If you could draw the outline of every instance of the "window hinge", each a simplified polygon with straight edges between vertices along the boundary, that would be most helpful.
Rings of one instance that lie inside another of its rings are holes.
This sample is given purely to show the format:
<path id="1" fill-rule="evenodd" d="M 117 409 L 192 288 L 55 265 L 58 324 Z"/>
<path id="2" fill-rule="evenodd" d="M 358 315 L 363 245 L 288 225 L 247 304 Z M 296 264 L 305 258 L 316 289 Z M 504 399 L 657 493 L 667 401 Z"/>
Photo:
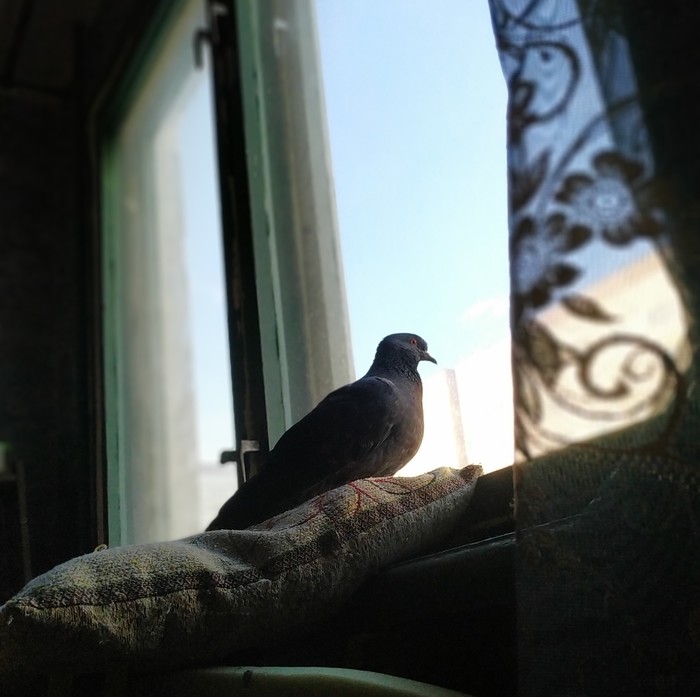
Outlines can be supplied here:
<path id="1" fill-rule="evenodd" d="M 228 12 L 228 8 L 222 2 L 215 0 L 210 0 L 205 4 L 206 20 L 206 27 L 199 28 L 195 31 L 193 39 L 193 46 L 194 60 L 196 68 L 200 69 L 204 67 L 203 48 L 204 43 L 208 44 L 210 48 L 215 48 L 219 42 L 219 36 L 216 19 L 220 16 L 225 16 Z"/>

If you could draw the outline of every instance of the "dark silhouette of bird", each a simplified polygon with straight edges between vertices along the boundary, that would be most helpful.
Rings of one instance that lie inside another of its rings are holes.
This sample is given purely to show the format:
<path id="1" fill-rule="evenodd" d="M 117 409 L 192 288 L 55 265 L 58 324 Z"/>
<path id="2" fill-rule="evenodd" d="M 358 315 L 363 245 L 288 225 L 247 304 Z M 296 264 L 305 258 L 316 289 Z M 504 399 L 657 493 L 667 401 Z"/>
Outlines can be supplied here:
<path id="1" fill-rule="evenodd" d="M 400 333 L 387 336 L 379 343 L 373 363 L 365 376 L 330 393 L 309 413 L 284 433 L 269 454 L 264 468 L 241 486 L 223 506 L 207 530 L 228 529 L 243 529 L 291 509 L 319 494 L 357 479 L 393 475 L 414 456 L 422 441 L 423 429 L 422 382 L 417 370 L 420 361 L 436 362 L 423 339 L 415 334 Z"/>

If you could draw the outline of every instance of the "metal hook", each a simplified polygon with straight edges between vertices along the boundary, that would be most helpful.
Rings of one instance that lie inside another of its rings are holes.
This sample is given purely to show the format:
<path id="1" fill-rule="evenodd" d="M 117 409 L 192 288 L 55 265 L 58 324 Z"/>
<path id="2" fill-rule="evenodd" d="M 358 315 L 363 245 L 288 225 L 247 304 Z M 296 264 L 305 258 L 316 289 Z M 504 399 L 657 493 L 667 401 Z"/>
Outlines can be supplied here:
<path id="1" fill-rule="evenodd" d="M 199 28 L 195 33 L 193 39 L 193 49 L 195 65 L 197 69 L 201 69 L 204 65 L 203 54 L 203 44 L 206 43 L 213 48 L 218 44 L 218 33 L 216 29 L 216 17 L 228 15 L 228 7 L 221 2 L 216 0 L 212 0 L 206 3 L 206 28 Z"/>

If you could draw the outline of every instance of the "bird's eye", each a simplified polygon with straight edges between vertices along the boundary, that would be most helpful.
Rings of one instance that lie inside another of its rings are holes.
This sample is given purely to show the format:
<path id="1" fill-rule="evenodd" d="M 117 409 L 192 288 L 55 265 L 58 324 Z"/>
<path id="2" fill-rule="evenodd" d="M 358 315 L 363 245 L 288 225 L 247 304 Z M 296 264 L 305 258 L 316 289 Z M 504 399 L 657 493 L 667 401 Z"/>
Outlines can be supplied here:
<path id="1" fill-rule="evenodd" d="M 413 337 L 410 341 L 410 344 L 413 345 L 417 345 L 417 340 L 414 338 Z"/>

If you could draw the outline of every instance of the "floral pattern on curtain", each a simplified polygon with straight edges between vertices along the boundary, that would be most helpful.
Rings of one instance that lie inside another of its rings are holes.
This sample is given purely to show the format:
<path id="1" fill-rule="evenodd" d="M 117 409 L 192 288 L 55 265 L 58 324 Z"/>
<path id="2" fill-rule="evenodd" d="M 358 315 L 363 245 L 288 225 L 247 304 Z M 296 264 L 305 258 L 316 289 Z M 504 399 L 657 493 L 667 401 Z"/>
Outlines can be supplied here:
<path id="1" fill-rule="evenodd" d="M 624 37 L 613 32 L 601 38 L 602 67 L 598 67 L 577 3 L 571 0 L 526 1 L 495 1 L 492 7 L 501 58 L 509 89 L 508 139 L 512 282 L 511 303 L 516 407 L 516 444 L 520 454 L 528 457 L 645 419 L 683 396 L 682 368 L 687 367 L 688 352 L 683 306 L 663 263 L 668 243 L 664 182 L 655 175 L 654 160 L 636 93 L 636 85 Z M 635 281 L 642 280 L 644 297 L 633 291 Z M 666 428 L 672 428 L 677 409 L 670 414 Z"/>
<path id="2" fill-rule="evenodd" d="M 519 695 L 681 694 L 700 683 L 700 445 L 696 380 L 700 307 L 698 179 L 700 105 L 697 72 L 685 65 L 694 46 L 700 12 L 678 2 L 661 4 L 660 0 L 490 0 L 496 40 L 509 91 L 508 141 L 511 308 L 516 449 L 515 508 L 518 540 L 516 565 Z"/>

